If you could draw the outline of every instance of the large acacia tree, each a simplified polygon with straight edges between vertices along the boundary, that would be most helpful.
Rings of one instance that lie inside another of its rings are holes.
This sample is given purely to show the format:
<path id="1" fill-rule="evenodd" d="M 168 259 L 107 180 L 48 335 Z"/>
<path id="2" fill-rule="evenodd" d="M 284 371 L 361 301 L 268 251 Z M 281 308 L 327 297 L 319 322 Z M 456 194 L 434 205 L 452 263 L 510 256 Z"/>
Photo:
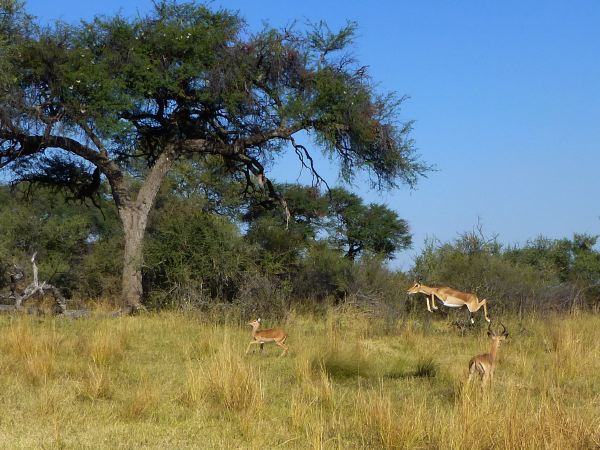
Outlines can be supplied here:
<path id="1" fill-rule="evenodd" d="M 0 29 L 4 71 L 0 96 L 0 167 L 16 182 L 23 181 L 63 187 L 72 199 L 93 199 L 105 176 L 124 229 L 123 297 L 125 306 L 132 311 L 142 306 L 142 242 L 149 214 L 162 181 L 179 159 L 194 159 L 201 168 L 204 159 L 216 160 L 243 184 L 245 191 L 258 190 L 277 202 L 285 214 L 286 205 L 265 172 L 265 162 L 287 148 L 296 152 L 299 161 L 319 179 L 311 154 L 313 146 L 339 162 L 342 177 L 350 179 L 358 169 L 365 169 L 378 187 L 389 188 L 401 183 L 412 185 L 426 169 L 416 156 L 410 134 L 411 123 L 399 123 L 398 114 L 402 99 L 394 94 L 377 94 L 365 69 L 348 54 L 355 27 L 353 23 L 333 33 L 323 23 L 303 30 L 269 28 L 250 34 L 238 14 L 191 3 L 158 2 L 148 15 L 131 19 L 122 16 L 102 17 L 76 25 L 57 23 L 47 28 L 33 25 L 12 0 L 2 0 L 0 14 L 9 25 Z M 315 144 L 305 148 L 297 142 L 299 132 Z"/>

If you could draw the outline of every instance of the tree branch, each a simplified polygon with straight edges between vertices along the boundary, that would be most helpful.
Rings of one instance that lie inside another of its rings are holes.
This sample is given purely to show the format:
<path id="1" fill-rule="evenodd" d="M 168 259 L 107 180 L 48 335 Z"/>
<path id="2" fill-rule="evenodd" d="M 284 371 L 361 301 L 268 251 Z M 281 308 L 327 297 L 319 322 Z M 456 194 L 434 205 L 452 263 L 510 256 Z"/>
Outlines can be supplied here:
<path id="1" fill-rule="evenodd" d="M 249 137 L 240 139 L 233 145 L 240 149 L 244 149 L 261 145 L 272 139 L 289 139 L 293 134 L 310 126 L 310 122 L 306 122 L 302 121 L 288 127 L 281 126 L 275 129 L 262 133 L 258 133 Z"/>
<path id="2" fill-rule="evenodd" d="M 298 144 L 292 136 L 290 136 L 289 139 L 303 167 L 307 168 L 310 171 L 313 178 L 313 187 L 315 178 L 316 178 L 318 184 L 322 182 L 326 187 L 328 191 L 331 191 L 330 187 L 326 181 L 316 170 L 314 165 L 314 161 L 312 157 L 304 145 Z M 308 166 L 305 161 L 305 157 L 309 162 Z"/>
<path id="3" fill-rule="evenodd" d="M 176 156 L 176 153 L 173 145 L 169 145 L 167 149 L 160 154 L 141 187 L 136 198 L 136 205 L 143 210 L 145 215 L 147 215 L 151 208 L 157 193 L 167 172 L 169 171 Z"/>
<path id="4" fill-rule="evenodd" d="M 19 144 L 19 148 L 13 148 L 6 151 L 0 152 L 0 168 L 6 167 L 10 163 L 23 156 L 28 156 L 43 152 L 49 148 L 59 148 L 76 155 L 84 159 L 98 167 L 107 177 L 111 186 L 114 199 L 118 207 L 129 201 L 129 194 L 126 188 L 122 171 L 116 163 L 108 158 L 108 155 L 102 150 L 97 151 L 80 143 L 74 139 L 62 136 L 49 136 L 29 135 L 19 132 L 13 132 L 6 130 L 0 130 L 0 139 L 10 140 Z"/>

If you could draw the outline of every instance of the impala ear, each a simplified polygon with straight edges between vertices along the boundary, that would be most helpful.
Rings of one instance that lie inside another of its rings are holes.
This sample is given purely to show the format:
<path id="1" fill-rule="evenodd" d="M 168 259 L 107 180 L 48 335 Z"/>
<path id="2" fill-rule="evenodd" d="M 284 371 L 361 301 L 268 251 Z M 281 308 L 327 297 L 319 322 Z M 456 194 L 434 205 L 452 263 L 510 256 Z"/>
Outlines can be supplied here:
<path id="1" fill-rule="evenodd" d="M 257 322 L 259 322 L 260 324 L 261 319 L 259 318 L 257 318 Z"/>

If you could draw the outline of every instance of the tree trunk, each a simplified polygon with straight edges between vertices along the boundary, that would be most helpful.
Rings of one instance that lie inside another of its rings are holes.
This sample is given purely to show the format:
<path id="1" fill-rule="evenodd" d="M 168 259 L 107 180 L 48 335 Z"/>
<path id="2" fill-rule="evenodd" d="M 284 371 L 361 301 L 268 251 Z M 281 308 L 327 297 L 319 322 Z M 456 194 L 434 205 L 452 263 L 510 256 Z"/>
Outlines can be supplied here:
<path id="1" fill-rule="evenodd" d="M 143 292 L 142 285 L 143 242 L 147 222 L 148 214 L 136 208 L 132 207 L 120 211 L 124 232 L 124 256 L 122 278 L 122 293 L 125 312 L 131 314 L 136 312 L 143 308 L 142 301 Z"/>
<path id="2" fill-rule="evenodd" d="M 130 200 L 117 202 L 117 206 L 124 232 L 124 255 L 122 279 L 122 286 L 123 308 L 126 313 L 133 314 L 144 308 L 142 301 L 143 296 L 142 279 L 143 251 L 143 241 L 150 211 L 154 204 L 155 199 L 163 180 L 172 164 L 173 156 L 172 149 L 167 149 L 157 160 L 142 185 L 134 202 Z"/>

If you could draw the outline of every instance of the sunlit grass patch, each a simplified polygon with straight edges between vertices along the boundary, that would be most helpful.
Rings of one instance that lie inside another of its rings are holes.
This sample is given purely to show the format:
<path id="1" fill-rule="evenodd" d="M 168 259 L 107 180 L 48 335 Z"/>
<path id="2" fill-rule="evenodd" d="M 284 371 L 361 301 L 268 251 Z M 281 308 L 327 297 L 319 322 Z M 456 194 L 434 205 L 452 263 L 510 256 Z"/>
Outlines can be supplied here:
<path id="1" fill-rule="evenodd" d="M 203 364 L 193 364 L 192 360 L 188 364 L 184 389 L 180 397 L 183 403 L 189 406 L 196 406 L 207 401 L 227 411 L 238 412 L 255 411 L 259 409 L 262 402 L 261 374 L 237 351 L 226 341 L 214 354 L 206 359 Z"/>
<path id="2" fill-rule="evenodd" d="M 399 449 L 410 449 L 425 446 L 429 419 L 426 414 L 427 410 L 424 404 L 418 404 L 411 400 L 405 400 L 400 407 L 393 402 L 389 394 L 385 392 L 380 388 L 376 390 L 360 391 L 356 398 L 353 417 L 351 422 L 353 426 L 350 432 L 357 435 L 359 442 L 366 448 Z"/>
<path id="3" fill-rule="evenodd" d="M 322 356 L 316 356 L 312 361 L 313 370 L 322 370 L 331 377 L 341 379 L 359 377 L 368 377 L 372 375 L 374 371 L 374 365 L 372 360 L 368 359 L 360 345 L 340 345 L 327 350 Z"/>
<path id="4" fill-rule="evenodd" d="M 230 350 L 226 351 L 210 359 L 206 368 L 204 392 L 204 396 L 218 405 L 230 411 L 241 411 L 256 410 L 260 407 L 262 400 L 261 378 L 258 372 L 239 355 Z"/>
<path id="5" fill-rule="evenodd" d="M 122 414 L 125 419 L 132 420 L 142 420 L 160 415 L 161 403 L 161 392 L 158 386 L 148 381 L 143 381 L 126 396 Z"/>
<path id="6" fill-rule="evenodd" d="M 295 315 L 283 326 L 290 334 L 290 355 L 281 359 L 274 354 L 244 355 L 250 332 L 240 323 L 216 324 L 179 313 L 160 313 L 131 318 L 90 317 L 74 321 L 0 317 L 0 381 L 5 387 L 0 396 L 4 411 L 0 419 L 0 448 L 123 448 L 206 448 L 484 448 L 597 448 L 600 443 L 600 343 L 600 316 L 589 315 L 522 321 L 528 333 L 515 332 L 500 349 L 494 381 L 487 387 L 476 381 L 466 387 L 467 363 L 472 356 L 489 351 L 490 342 L 484 330 L 472 336 L 462 336 L 441 323 L 433 323 L 427 333 L 407 322 L 395 336 L 365 333 L 364 323 L 352 332 L 354 315 L 339 320 L 331 330 L 333 341 L 328 340 L 327 319 Z M 509 317 L 505 321 L 510 331 L 517 328 Z"/>
<path id="7" fill-rule="evenodd" d="M 89 366 L 78 386 L 77 390 L 79 398 L 90 400 L 92 401 L 100 399 L 111 399 L 113 395 L 113 384 L 109 370 L 105 367 L 96 365 L 92 363 Z"/>
<path id="8" fill-rule="evenodd" d="M 5 364 L 14 368 L 33 384 L 44 384 L 54 376 L 56 356 L 63 339 L 61 335 L 57 332 L 53 321 L 50 328 L 35 327 L 33 321 L 27 317 L 19 317 L 14 319 L 11 327 L 4 329 L 0 337 L 0 349 L 6 359 Z"/>
<path id="9" fill-rule="evenodd" d="M 95 366 L 104 366 L 119 361 L 123 358 L 126 349 L 129 336 L 129 332 L 126 326 L 122 324 L 117 327 L 109 327 L 106 323 L 91 332 L 87 337 L 82 340 L 83 353 L 88 356 Z"/>
<path id="10" fill-rule="evenodd" d="M 384 365 L 381 370 L 381 377 L 387 379 L 400 379 L 405 378 L 412 375 L 413 371 L 409 363 L 403 358 L 395 357 L 396 358 L 386 360 Z"/>

